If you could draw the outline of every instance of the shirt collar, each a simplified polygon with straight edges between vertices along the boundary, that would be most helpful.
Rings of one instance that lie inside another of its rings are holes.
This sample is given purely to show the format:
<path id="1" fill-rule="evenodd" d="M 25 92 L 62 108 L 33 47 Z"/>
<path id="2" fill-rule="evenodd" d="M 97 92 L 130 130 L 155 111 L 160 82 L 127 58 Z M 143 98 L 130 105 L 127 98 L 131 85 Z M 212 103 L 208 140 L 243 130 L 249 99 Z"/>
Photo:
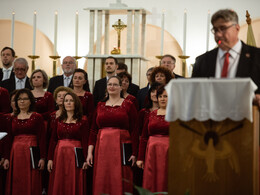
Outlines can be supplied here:
<path id="1" fill-rule="evenodd" d="M 239 39 L 238 41 L 228 52 L 229 52 L 231 57 L 235 58 L 237 54 L 240 54 L 242 49 L 242 43 Z M 219 49 L 219 56 L 220 58 L 224 57 L 224 56 L 227 52 L 228 51 L 225 51 L 220 48 Z"/>
<path id="2" fill-rule="evenodd" d="M 12 65 L 11 67 L 7 68 L 3 67 L 3 70 L 7 70 L 12 71 L 13 67 Z"/>
<path id="3" fill-rule="evenodd" d="M 69 78 L 70 80 L 72 78 L 73 74 L 69 76 L 66 76 L 64 73 L 63 75 L 63 79 Z"/>
<path id="4" fill-rule="evenodd" d="M 15 75 L 15 81 L 17 84 L 18 80 L 20 80 L 24 82 L 26 81 L 27 77 L 26 77 L 22 79 L 18 79 Z"/>

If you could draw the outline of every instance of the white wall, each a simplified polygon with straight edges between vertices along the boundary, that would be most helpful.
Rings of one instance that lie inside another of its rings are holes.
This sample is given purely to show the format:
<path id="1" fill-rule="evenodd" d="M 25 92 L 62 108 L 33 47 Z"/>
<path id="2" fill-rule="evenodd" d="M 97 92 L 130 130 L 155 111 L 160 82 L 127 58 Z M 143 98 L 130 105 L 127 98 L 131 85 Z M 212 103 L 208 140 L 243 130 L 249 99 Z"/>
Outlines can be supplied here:
<path id="1" fill-rule="evenodd" d="M 145 0 L 122 0 L 126 4 L 130 7 L 142 7 L 153 13 L 147 17 L 147 23 L 161 26 L 161 14 L 163 9 L 165 9 L 165 30 L 169 31 L 177 40 L 182 47 L 183 39 L 183 17 L 184 9 L 187 8 L 187 37 L 186 54 L 192 57 L 186 62 L 189 64 L 193 63 L 196 56 L 206 52 L 206 30 L 208 9 L 212 14 L 219 9 L 227 8 L 231 8 L 238 12 L 241 24 L 245 23 L 245 19 L 246 10 L 249 10 L 252 19 L 256 18 L 260 18 L 260 0 L 251 0 L 247 1 L 243 0 L 219 0 L 215 1 L 209 0 Z M 0 19 L 11 19 L 11 14 L 14 10 L 16 14 L 15 19 L 32 25 L 33 21 L 33 11 L 37 10 L 37 28 L 49 37 L 52 42 L 54 39 L 54 13 L 56 9 L 59 15 L 58 30 L 58 44 L 57 49 L 62 58 L 67 55 L 75 55 L 75 13 L 77 9 L 79 12 L 79 56 L 85 56 L 88 52 L 89 26 L 89 12 L 82 9 L 89 7 L 105 7 L 109 6 L 109 3 L 115 3 L 116 1 L 97 0 L 93 1 L 85 0 L 4 0 L 0 0 Z M 210 34 L 210 41 L 209 48 L 211 49 L 215 47 L 215 43 L 212 34 Z M 83 67 L 84 62 L 84 58 L 79 61 Z M 111 25 L 115 22 L 110 20 Z M 158 41 L 160 41 L 160 37 L 158 37 Z"/>

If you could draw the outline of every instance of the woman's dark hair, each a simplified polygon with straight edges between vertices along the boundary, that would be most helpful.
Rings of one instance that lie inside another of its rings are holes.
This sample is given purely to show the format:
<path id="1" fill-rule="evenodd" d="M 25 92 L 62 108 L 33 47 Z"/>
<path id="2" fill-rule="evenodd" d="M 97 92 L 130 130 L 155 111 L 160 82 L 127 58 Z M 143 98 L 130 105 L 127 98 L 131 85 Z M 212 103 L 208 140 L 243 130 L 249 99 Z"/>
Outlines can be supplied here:
<path id="1" fill-rule="evenodd" d="M 125 72 L 122 72 L 116 75 L 122 79 L 125 77 L 129 80 L 129 86 L 132 82 L 132 77 L 129 73 Z"/>
<path id="2" fill-rule="evenodd" d="M 120 77 L 116 76 L 112 76 L 107 80 L 107 84 L 110 80 L 110 79 L 115 78 L 119 81 L 119 85 L 122 86 L 122 82 Z M 102 101 L 101 99 L 101 102 L 105 102 L 109 99 L 109 95 L 107 91 L 107 87 L 106 88 L 105 97 L 104 97 Z M 120 96 L 122 98 L 124 98 L 123 93 L 123 92 L 121 89 Z"/>
<path id="3" fill-rule="evenodd" d="M 151 77 L 151 82 L 154 83 L 155 81 L 155 77 L 157 73 L 162 73 L 164 74 L 166 79 L 166 83 L 164 84 L 167 84 L 170 80 L 174 78 L 173 72 L 172 74 L 171 71 L 167 68 L 160 66 L 159 67 L 155 67 L 152 72 Z"/>
<path id="4" fill-rule="evenodd" d="M 83 73 L 84 77 L 84 78 L 86 81 L 87 82 L 83 85 L 83 89 L 86 91 L 90 92 L 89 84 L 88 79 L 88 75 L 86 71 L 82 69 L 78 68 L 79 69 L 75 69 L 74 74 L 73 72 L 72 80 L 76 72 Z M 72 90 L 74 87 L 72 83 L 72 85 Z"/>
<path id="5" fill-rule="evenodd" d="M 73 119 L 79 121 L 77 120 L 81 120 L 83 115 L 83 111 L 80 99 L 79 98 L 75 93 L 69 93 L 71 92 L 67 93 L 66 93 L 63 100 L 63 108 L 61 114 L 59 118 L 64 121 L 68 118 L 66 109 L 65 108 L 64 104 L 66 96 L 70 95 L 70 97 L 71 95 L 74 101 L 74 106 L 75 106 L 74 110 Z"/>
<path id="6" fill-rule="evenodd" d="M 164 89 L 165 85 L 162 85 L 158 87 L 157 92 L 157 100 L 158 98 L 161 94 L 163 94 L 164 90 L 165 92 L 165 87 Z"/>
<path id="7" fill-rule="evenodd" d="M 18 90 L 16 94 L 15 95 L 15 99 L 14 97 L 16 110 L 14 112 L 14 116 L 17 116 L 20 112 L 20 108 L 18 106 L 18 100 L 21 94 L 27 94 L 28 98 L 29 98 L 30 104 L 28 111 L 28 112 L 32 112 L 34 110 L 35 100 L 35 99 L 31 91 L 31 90 L 25 88 L 23 89 Z"/>
<path id="8" fill-rule="evenodd" d="M 15 96 L 18 90 L 13 90 L 10 94 L 9 99 L 10 97 L 10 103 L 13 96 L 14 96 L 14 94 Z"/>
<path id="9" fill-rule="evenodd" d="M 158 89 L 162 84 L 158 83 L 159 82 L 156 82 L 152 83 L 152 84 L 149 90 L 148 89 L 147 99 L 148 97 L 148 102 L 146 102 L 145 107 L 147 109 L 149 109 L 153 107 L 153 101 L 151 99 L 151 92 L 153 92 L 153 91 Z"/>

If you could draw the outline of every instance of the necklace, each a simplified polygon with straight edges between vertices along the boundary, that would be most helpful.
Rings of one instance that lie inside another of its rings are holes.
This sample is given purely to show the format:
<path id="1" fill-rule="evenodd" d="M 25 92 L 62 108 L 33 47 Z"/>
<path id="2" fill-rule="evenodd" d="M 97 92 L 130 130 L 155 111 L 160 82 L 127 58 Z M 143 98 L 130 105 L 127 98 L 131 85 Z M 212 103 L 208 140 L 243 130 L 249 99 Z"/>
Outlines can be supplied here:
<path id="1" fill-rule="evenodd" d="M 113 104 L 110 99 L 109 102 L 110 102 L 112 107 L 114 107 L 114 105 L 122 98 L 117 99 Z"/>

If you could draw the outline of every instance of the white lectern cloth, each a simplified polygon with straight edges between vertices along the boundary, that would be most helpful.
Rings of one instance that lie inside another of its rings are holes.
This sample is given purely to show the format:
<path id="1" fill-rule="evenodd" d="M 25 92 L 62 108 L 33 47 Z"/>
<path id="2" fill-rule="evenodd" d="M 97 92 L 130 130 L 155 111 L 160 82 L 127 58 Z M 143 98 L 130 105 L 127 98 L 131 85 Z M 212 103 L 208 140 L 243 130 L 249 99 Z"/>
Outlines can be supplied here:
<path id="1" fill-rule="evenodd" d="M 221 121 L 228 118 L 234 121 L 238 121 L 246 118 L 252 122 L 252 101 L 255 96 L 254 91 L 258 88 L 250 78 L 228 79 L 205 79 L 197 78 L 195 79 L 172 79 L 165 88 L 168 94 L 168 101 L 165 120 L 171 122 L 177 120 L 187 121 L 195 119 L 199 121 L 204 121 L 210 119 L 217 121 Z"/>

